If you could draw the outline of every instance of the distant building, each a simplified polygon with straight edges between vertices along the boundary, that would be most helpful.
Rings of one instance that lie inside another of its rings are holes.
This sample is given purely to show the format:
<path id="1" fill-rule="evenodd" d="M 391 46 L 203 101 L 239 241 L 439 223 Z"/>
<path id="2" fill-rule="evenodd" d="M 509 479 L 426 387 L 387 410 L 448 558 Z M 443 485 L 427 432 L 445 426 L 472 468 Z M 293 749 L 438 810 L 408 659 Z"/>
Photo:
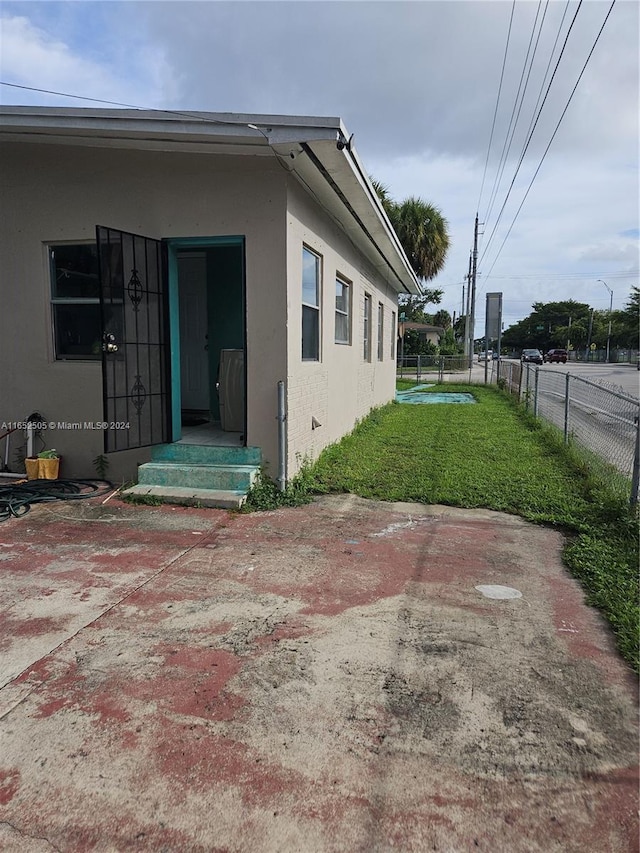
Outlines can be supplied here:
<path id="1" fill-rule="evenodd" d="M 442 336 L 443 336 L 446 330 L 442 327 L 406 321 L 399 324 L 399 335 L 402 336 L 407 331 L 412 330 L 417 332 L 420 339 L 438 345 Z"/>

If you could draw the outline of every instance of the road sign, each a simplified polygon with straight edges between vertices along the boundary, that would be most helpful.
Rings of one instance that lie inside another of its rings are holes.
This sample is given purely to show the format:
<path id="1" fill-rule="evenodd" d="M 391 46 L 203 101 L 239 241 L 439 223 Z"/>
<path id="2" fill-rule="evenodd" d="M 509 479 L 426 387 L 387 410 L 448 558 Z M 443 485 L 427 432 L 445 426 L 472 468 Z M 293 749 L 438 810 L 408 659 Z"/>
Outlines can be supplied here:
<path id="1" fill-rule="evenodd" d="M 486 310 L 485 333 L 485 338 L 491 340 L 496 339 L 500 336 L 502 315 L 502 292 L 486 293 Z"/>
<path id="2" fill-rule="evenodd" d="M 591 351 L 595 351 L 597 348 L 597 347 L 596 343 L 591 343 L 590 347 Z"/>

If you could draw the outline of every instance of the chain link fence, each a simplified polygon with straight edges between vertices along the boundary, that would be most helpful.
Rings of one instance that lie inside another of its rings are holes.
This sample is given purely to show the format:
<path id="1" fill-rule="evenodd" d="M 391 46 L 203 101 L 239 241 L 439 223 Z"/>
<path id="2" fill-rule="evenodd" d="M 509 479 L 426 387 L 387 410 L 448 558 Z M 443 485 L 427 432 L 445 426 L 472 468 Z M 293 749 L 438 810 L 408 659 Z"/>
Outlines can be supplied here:
<path id="1" fill-rule="evenodd" d="M 620 485 L 620 478 L 615 477 L 615 472 L 621 475 L 626 483 L 631 480 L 630 500 L 633 505 L 638 503 L 640 467 L 640 401 L 616 386 L 602 381 L 596 382 L 571 373 L 547 369 L 528 363 L 501 362 L 492 366 L 490 381 L 502 385 L 521 400 L 529 412 L 561 430 L 565 443 L 572 443 L 594 455 L 605 464 L 603 470 L 612 472 L 607 479 L 616 486 Z"/>
<path id="2" fill-rule="evenodd" d="M 469 382 L 469 357 L 458 356 L 419 355 L 417 356 L 405 356 L 397 361 L 397 377 L 415 380 L 419 382 L 436 381 L 440 382 L 447 381 L 454 381 Z"/>

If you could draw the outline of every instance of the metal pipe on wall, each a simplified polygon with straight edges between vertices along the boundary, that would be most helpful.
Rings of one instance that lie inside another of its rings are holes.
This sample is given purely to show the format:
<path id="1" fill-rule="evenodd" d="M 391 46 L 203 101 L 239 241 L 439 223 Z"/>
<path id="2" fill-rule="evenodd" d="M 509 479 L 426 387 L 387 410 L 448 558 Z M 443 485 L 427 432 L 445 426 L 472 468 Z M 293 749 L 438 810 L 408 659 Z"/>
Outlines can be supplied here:
<path id="1" fill-rule="evenodd" d="M 26 453 L 27 457 L 33 457 L 34 453 L 34 445 L 35 429 L 34 424 L 29 420 L 26 425 Z"/>
<path id="2" fill-rule="evenodd" d="M 278 426 L 278 475 L 277 480 L 280 491 L 285 491 L 287 483 L 286 472 L 286 440 L 285 423 L 286 419 L 285 396 L 285 383 L 281 379 L 278 383 L 278 412 L 277 416 Z"/>

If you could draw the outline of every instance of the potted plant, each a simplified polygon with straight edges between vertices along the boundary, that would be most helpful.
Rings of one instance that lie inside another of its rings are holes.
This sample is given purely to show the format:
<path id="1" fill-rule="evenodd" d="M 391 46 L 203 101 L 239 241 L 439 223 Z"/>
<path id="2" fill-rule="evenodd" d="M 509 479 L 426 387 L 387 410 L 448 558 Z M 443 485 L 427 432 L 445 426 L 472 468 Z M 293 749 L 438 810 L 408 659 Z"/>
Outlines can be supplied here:
<path id="1" fill-rule="evenodd" d="M 36 457 L 29 457 L 25 459 L 25 463 L 27 475 L 27 479 L 31 480 L 36 479 L 49 479 L 53 480 L 58 479 L 60 459 L 59 455 L 55 449 L 41 451 Z"/>

